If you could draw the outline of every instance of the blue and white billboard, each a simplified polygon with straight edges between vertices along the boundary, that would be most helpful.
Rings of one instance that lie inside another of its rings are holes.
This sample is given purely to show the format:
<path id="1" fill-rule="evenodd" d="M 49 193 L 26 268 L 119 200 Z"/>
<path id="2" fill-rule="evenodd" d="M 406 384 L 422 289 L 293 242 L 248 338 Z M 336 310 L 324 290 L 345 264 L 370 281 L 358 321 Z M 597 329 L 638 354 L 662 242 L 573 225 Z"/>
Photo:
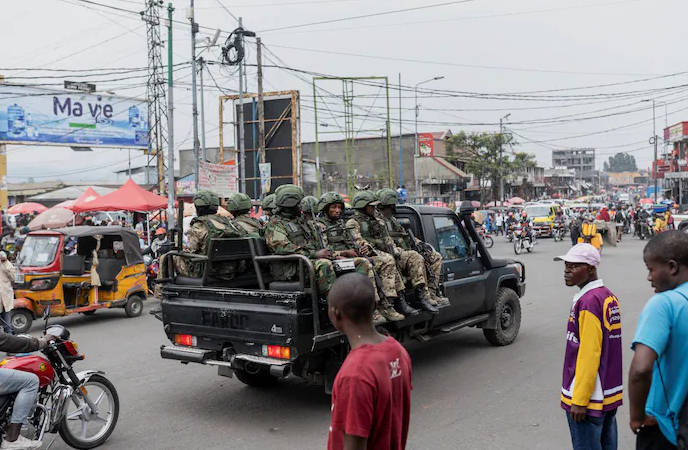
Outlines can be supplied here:
<path id="1" fill-rule="evenodd" d="M 149 145 L 149 127 L 147 101 L 138 99 L 125 98 L 106 94 L 90 94 L 49 89 L 5 84 L 0 83 L 0 143 L 47 145 L 63 145 L 77 147 L 106 147 L 147 149 Z"/>

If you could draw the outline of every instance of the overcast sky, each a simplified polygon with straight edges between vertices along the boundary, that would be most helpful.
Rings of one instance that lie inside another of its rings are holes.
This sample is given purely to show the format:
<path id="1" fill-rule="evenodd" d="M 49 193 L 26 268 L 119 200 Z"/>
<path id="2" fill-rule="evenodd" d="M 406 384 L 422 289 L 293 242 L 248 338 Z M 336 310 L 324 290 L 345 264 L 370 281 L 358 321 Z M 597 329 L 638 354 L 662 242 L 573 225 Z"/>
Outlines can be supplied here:
<path id="1" fill-rule="evenodd" d="M 551 166 L 551 148 L 588 147 L 598 148 L 597 166 L 617 151 L 631 151 L 643 169 L 652 161 L 652 103 L 640 101 L 657 98 L 657 134 L 661 137 L 666 119 L 670 125 L 688 119 L 687 82 L 683 30 L 688 4 L 685 0 L 477 0 L 432 7 L 448 0 L 225 0 L 221 2 L 233 15 L 243 17 L 244 27 L 260 34 L 266 47 L 265 64 L 336 76 L 388 76 L 392 85 L 390 92 L 392 133 L 399 133 L 398 75 L 402 76 L 402 126 L 405 133 L 414 132 L 413 85 L 441 75 L 444 79 L 422 85 L 442 92 L 420 91 L 420 131 L 497 131 L 500 117 L 511 114 L 505 124 L 520 144 L 515 150 L 534 153 L 543 167 Z M 0 71 L 9 81 L 24 82 L 37 72 L 16 70 L 27 68 L 73 69 L 140 68 L 147 66 L 146 27 L 138 15 L 72 0 L 25 0 L 0 3 L 0 38 L 3 43 Z M 99 149 L 92 153 L 75 153 L 66 147 L 9 147 L 8 172 L 10 182 L 55 179 L 99 180 L 112 178 L 112 172 L 128 166 L 127 150 Z M 314 138 L 311 74 L 271 67 L 265 68 L 265 90 L 300 90 L 302 94 L 302 133 L 304 142 Z M 382 134 L 386 101 L 378 86 L 354 86 L 355 128 L 359 137 Z M 236 70 L 214 66 L 206 80 L 206 145 L 218 145 L 218 86 L 228 92 L 239 89 Z M 175 72 L 175 144 L 178 149 L 191 147 L 191 113 L 190 70 L 187 65 Z M 341 82 L 327 82 L 319 87 L 319 129 L 332 131 L 343 125 L 341 97 Z M 237 23 L 215 0 L 196 0 L 196 18 L 203 36 L 212 35 L 212 29 L 222 28 L 221 44 Z M 186 16 L 189 2 L 174 1 L 174 29 L 174 64 L 190 60 L 190 32 Z M 110 90 L 125 96 L 145 97 L 145 72 L 136 72 L 137 79 L 116 80 L 125 76 L 93 76 L 100 92 Z M 92 0 L 129 11 L 142 11 L 144 0 Z M 406 9 L 414 10 L 307 26 L 300 25 Z M 255 66 L 247 67 L 248 91 L 255 91 Z M 255 44 L 248 43 L 247 62 L 255 65 Z M 218 48 L 202 53 L 210 61 L 220 61 Z M 145 164 L 145 156 L 132 151 L 132 165 Z M 32 83 L 56 83 L 63 79 L 31 80 Z"/>

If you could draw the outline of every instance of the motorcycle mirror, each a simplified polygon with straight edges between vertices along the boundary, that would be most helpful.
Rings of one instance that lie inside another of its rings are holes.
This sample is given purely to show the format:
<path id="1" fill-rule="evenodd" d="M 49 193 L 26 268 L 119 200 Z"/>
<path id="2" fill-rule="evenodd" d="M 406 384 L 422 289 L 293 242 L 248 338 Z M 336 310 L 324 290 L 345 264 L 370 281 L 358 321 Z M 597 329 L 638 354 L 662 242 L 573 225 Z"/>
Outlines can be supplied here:
<path id="1" fill-rule="evenodd" d="M 42 316 L 42 318 L 45 322 L 50 316 L 50 305 L 48 305 L 44 310 Z"/>

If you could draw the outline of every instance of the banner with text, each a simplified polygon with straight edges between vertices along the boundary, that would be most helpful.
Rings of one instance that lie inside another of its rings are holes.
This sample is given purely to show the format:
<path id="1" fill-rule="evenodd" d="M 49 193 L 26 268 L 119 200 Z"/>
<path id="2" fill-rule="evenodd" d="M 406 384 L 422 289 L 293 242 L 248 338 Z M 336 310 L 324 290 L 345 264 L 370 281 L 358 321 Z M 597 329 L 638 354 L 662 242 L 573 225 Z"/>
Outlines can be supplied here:
<path id="1" fill-rule="evenodd" d="M 233 193 L 238 192 L 237 180 L 238 176 L 238 166 L 234 165 L 222 165 L 199 161 L 199 179 L 198 186 L 199 190 L 209 190 L 221 197 L 226 197 Z"/>
<path id="2" fill-rule="evenodd" d="M 18 86 L 0 83 L 0 143 L 12 143 L 40 145 L 60 145 L 77 147 L 149 148 L 149 127 L 147 101 L 110 95 L 90 94 L 52 89 Z"/>
<path id="3" fill-rule="evenodd" d="M 418 133 L 418 154 L 422 157 L 430 157 L 434 156 L 434 136 L 430 133 Z"/>

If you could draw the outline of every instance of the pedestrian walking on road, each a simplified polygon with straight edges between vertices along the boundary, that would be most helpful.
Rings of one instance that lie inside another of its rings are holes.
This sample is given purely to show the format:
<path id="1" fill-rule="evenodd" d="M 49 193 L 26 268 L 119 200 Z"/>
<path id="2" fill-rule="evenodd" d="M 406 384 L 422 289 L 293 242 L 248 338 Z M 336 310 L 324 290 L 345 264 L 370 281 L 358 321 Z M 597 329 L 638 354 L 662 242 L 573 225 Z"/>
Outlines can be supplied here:
<path id="1" fill-rule="evenodd" d="M 630 427 L 637 436 L 636 448 L 640 450 L 651 449 L 676 449 L 679 442 L 679 421 L 684 427 L 688 419 L 686 400 L 688 393 L 688 305 L 688 235 L 680 231 L 672 230 L 657 235 L 646 245 L 643 257 L 649 273 L 647 278 L 657 293 L 646 304 L 640 316 L 632 347 L 635 352 L 629 372 Z M 683 448 L 688 448 L 688 442 L 682 441 Z"/>
<path id="2" fill-rule="evenodd" d="M 504 217 L 501 211 L 498 211 L 495 218 L 496 230 L 496 235 L 504 235 Z"/>
<path id="3" fill-rule="evenodd" d="M 554 257 L 554 261 L 565 261 L 564 279 L 567 286 L 579 286 L 580 292 L 574 296 L 569 318 L 561 395 L 561 406 L 566 412 L 574 450 L 617 450 L 618 440 L 616 416 L 617 409 L 622 403 L 623 376 L 620 309 L 618 300 L 598 277 L 597 270 L 600 263 L 600 253 L 592 244 L 582 243 L 572 247 L 565 256 Z"/>
<path id="4" fill-rule="evenodd" d="M 11 324 L 11 310 L 13 309 L 14 301 L 14 292 L 12 284 L 14 282 L 16 270 L 12 263 L 8 261 L 7 255 L 4 251 L 0 251 L 0 318 L 2 322 L 2 329 L 7 334 L 12 334 L 13 332 Z"/>
<path id="5" fill-rule="evenodd" d="M 373 313 L 376 308 L 374 286 L 367 276 L 359 273 L 350 273 L 339 277 L 330 290 L 328 297 L 328 315 L 336 329 L 347 335 L 351 350 L 335 378 L 332 396 L 332 417 L 329 431 L 328 450 L 380 449 L 401 450 L 406 446 L 410 417 L 412 368 L 410 357 L 404 348 L 395 340 L 377 332 L 373 323 Z"/>

